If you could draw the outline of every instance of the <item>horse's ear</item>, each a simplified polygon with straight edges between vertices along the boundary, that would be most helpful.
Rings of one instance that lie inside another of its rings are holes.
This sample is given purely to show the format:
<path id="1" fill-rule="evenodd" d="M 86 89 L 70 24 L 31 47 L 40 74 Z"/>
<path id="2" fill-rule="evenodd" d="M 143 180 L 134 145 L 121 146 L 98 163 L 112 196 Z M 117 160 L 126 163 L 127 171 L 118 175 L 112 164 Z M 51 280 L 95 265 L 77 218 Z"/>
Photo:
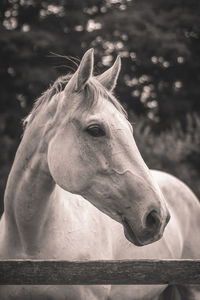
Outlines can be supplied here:
<path id="1" fill-rule="evenodd" d="M 112 67 L 110 68 L 106 71 L 100 75 L 96 77 L 99 82 L 108 90 L 111 91 L 115 88 L 119 74 L 121 67 L 121 60 L 120 56 L 118 56 L 115 61 Z"/>
<path id="2" fill-rule="evenodd" d="M 94 55 L 94 49 L 92 48 L 85 53 L 83 57 L 77 70 L 74 74 L 70 80 L 67 85 L 67 87 L 72 86 L 72 88 L 76 91 L 80 91 L 85 85 L 89 79 L 92 75 L 93 71 Z"/>

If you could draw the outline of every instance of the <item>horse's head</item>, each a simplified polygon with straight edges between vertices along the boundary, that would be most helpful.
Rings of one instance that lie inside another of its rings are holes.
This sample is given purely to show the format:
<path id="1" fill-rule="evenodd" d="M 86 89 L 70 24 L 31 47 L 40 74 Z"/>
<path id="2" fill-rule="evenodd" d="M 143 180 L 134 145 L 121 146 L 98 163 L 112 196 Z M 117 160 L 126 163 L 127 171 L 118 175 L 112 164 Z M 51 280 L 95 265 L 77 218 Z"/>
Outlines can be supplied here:
<path id="1" fill-rule="evenodd" d="M 159 240 L 169 219 L 169 213 L 166 207 L 164 198 L 158 186 L 152 177 L 150 172 L 143 160 L 134 141 L 132 129 L 121 106 L 114 97 L 111 92 L 115 85 L 120 69 L 120 58 L 118 57 L 112 68 L 96 78 L 92 76 L 93 66 L 93 51 L 89 50 L 85 54 L 78 69 L 68 82 L 57 100 L 57 110 L 54 117 L 54 122 L 56 129 L 50 140 L 48 150 L 48 163 L 51 174 L 57 184 L 66 190 L 83 196 L 100 210 L 123 225 L 126 238 L 136 245 L 144 245 Z"/>

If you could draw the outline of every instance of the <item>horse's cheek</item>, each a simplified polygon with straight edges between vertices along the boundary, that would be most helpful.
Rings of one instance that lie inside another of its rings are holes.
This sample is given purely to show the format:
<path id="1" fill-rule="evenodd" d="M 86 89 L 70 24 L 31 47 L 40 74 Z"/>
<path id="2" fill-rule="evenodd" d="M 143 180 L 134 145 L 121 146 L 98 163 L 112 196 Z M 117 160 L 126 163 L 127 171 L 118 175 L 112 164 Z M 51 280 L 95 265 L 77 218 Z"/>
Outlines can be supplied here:
<path id="1" fill-rule="evenodd" d="M 49 168 L 51 175 L 56 183 L 65 190 L 74 193 L 79 193 L 86 188 L 86 186 L 88 183 L 88 174 L 85 174 L 85 172 L 90 172 L 90 168 L 87 169 L 85 165 L 86 163 L 84 160 L 79 147 L 74 145 L 73 140 L 67 139 L 64 142 L 62 147 L 59 147 L 60 143 L 56 139 L 50 143 L 48 150 L 48 162 Z"/>

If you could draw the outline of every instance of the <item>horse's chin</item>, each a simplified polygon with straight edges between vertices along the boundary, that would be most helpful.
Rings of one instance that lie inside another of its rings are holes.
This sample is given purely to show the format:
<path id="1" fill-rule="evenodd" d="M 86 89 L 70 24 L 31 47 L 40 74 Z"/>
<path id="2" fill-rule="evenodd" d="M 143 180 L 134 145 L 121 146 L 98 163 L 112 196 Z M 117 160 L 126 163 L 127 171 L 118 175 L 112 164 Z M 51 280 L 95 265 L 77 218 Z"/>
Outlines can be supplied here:
<path id="1" fill-rule="evenodd" d="M 126 226 L 122 226 L 124 227 L 124 234 L 127 240 L 137 246 L 143 246 L 144 244 L 139 241 L 139 240 L 136 236 L 133 231 L 131 233 L 127 228 Z"/>
<path id="2" fill-rule="evenodd" d="M 149 237 L 147 236 L 143 237 L 143 239 L 138 238 L 138 237 L 134 232 L 132 228 L 129 223 L 125 220 L 122 221 L 124 230 L 124 234 L 127 240 L 136 246 L 140 246 L 139 247 L 147 245 L 155 242 L 159 240 L 162 236 L 162 234 L 157 234 L 159 235 Z"/>

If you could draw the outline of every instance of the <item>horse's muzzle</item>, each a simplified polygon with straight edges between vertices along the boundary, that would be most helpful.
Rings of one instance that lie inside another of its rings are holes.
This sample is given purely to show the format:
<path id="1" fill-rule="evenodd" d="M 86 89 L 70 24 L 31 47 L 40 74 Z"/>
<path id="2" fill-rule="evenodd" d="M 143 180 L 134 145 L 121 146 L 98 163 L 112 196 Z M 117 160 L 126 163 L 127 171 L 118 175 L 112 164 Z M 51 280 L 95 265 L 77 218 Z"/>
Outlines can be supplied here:
<path id="1" fill-rule="evenodd" d="M 165 228 L 170 219 L 170 215 L 168 213 L 164 223 L 161 220 L 158 214 L 155 210 L 152 210 L 146 217 L 145 221 L 145 225 L 142 229 L 138 230 L 134 229 L 130 222 L 126 217 L 122 216 L 122 222 L 124 229 L 124 233 L 126 237 L 129 241 L 137 246 L 142 246 L 155 242 L 161 238 L 163 234 Z"/>

